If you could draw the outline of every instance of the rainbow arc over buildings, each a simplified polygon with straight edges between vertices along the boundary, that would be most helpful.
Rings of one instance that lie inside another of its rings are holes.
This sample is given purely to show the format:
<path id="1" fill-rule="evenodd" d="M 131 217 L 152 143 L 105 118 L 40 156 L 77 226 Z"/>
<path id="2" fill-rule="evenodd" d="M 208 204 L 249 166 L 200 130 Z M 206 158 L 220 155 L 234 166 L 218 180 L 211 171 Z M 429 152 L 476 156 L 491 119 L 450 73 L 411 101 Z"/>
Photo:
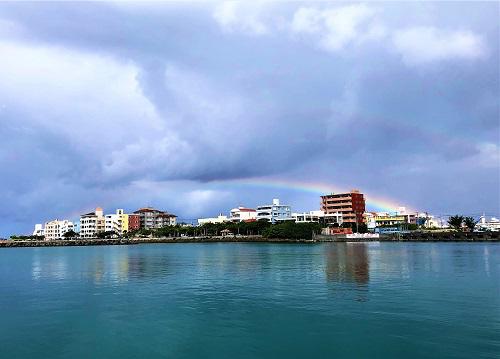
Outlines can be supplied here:
<path id="1" fill-rule="evenodd" d="M 343 193 L 348 192 L 352 189 L 342 188 L 334 184 L 319 182 L 296 181 L 271 178 L 252 178 L 250 179 L 240 179 L 225 181 L 223 183 L 233 183 L 238 185 L 259 187 L 266 188 L 286 189 L 312 193 L 316 195 L 324 195 L 334 193 Z M 361 190 L 359 191 L 365 195 L 365 199 L 368 209 L 372 210 L 392 212 L 396 211 L 401 206 L 405 206 L 408 211 L 412 209 L 407 206 L 403 205 L 394 200 L 371 194 Z"/>

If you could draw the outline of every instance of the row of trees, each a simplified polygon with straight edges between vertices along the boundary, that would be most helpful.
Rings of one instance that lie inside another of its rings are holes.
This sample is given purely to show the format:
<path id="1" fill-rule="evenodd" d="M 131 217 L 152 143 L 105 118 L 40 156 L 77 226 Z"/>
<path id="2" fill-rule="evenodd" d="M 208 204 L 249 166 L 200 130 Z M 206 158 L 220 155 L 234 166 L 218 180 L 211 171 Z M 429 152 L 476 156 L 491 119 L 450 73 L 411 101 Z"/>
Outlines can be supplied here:
<path id="1" fill-rule="evenodd" d="M 449 217 L 448 222 L 449 226 L 454 229 L 458 231 L 462 231 L 466 228 L 469 232 L 473 232 L 477 222 L 474 218 L 469 216 L 469 217 L 458 215 L 453 216 Z"/>
<path id="2" fill-rule="evenodd" d="M 264 230 L 272 224 L 262 221 L 258 221 L 256 222 L 238 222 L 234 223 L 230 222 L 224 223 L 207 223 L 199 227 L 177 225 L 173 226 L 168 226 L 157 229 L 145 229 L 143 228 L 136 231 L 132 231 L 124 234 L 124 237 L 130 238 L 133 237 L 149 236 L 158 237 L 203 236 L 220 236 L 224 230 L 228 230 L 235 235 L 262 235 Z"/>

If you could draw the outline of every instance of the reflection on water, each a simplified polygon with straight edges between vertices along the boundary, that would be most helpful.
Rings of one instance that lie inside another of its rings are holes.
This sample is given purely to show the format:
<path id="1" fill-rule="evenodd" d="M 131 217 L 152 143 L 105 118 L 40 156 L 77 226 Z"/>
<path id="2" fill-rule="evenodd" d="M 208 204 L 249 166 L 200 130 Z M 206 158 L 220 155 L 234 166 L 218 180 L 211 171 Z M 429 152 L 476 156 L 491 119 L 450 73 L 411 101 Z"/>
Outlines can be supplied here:
<path id="1" fill-rule="evenodd" d="M 171 266 L 170 260 L 168 254 L 153 255 L 143 252 L 130 252 L 127 247 L 108 248 L 90 248 L 85 255 L 75 258 L 75 252 L 71 252 L 71 248 L 66 248 L 62 252 L 57 249 L 45 248 L 43 253 L 37 251 L 33 256 L 31 267 L 31 277 L 35 280 L 39 280 L 50 279 L 55 280 L 80 279 L 89 279 L 95 283 L 108 282 L 125 282 L 131 279 L 142 279 L 159 277 L 170 274 Z M 47 252 L 53 249 L 53 253 Z M 81 249 L 75 248 L 75 250 L 83 250 Z"/>
<path id="2" fill-rule="evenodd" d="M 326 268 L 326 278 L 328 281 L 345 282 L 353 282 L 359 285 L 366 285 L 369 281 L 369 270 L 370 272 L 369 258 L 367 250 L 367 245 L 364 243 L 337 243 L 339 244 L 325 246 Z"/>
<path id="3" fill-rule="evenodd" d="M 217 244 L 189 244 L 16 249 L 0 251 L 0 320 L 0 339 L 1 357 L 103 358 L 178 357 L 179 351 L 171 352 L 166 349 L 184 343 L 179 350 L 197 349 L 184 358 L 214 357 L 262 358 L 287 357 L 409 357 L 488 358 L 497 357 L 498 349 L 500 274 L 500 246 L 496 243 L 328 243 L 307 245 L 221 243 Z M 35 333 L 28 341 L 18 333 Z M 332 352 L 343 345 L 346 351 Z"/>

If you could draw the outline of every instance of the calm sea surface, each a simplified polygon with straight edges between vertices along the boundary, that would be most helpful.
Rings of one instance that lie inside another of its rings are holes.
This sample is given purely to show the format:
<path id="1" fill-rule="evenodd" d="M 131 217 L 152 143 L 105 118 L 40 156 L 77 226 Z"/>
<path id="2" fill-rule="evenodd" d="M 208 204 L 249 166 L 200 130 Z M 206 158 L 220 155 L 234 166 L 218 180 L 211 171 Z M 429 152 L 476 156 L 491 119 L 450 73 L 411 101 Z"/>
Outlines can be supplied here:
<path id="1" fill-rule="evenodd" d="M 319 244 L 313 245 L 220 243 L 216 244 L 161 244 L 155 245 L 0 249 L 0 358 L 372 358 L 500 358 L 500 243 L 425 243 Z"/>

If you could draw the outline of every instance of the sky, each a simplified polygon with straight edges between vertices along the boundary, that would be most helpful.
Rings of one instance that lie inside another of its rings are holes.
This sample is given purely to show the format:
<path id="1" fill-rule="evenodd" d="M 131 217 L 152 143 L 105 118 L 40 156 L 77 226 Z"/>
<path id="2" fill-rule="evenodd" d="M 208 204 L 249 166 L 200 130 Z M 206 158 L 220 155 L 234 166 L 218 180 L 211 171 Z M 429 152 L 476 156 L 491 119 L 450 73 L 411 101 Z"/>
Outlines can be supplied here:
<path id="1" fill-rule="evenodd" d="M 319 196 L 325 188 L 337 193 L 355 188 L 365 193 L 369 210 L 400 206 L 437 214 L 500 215 L 500 113 L 499 2 L 262 2 L 165 2 L 0 3 L 0 236 L 31 232 L 35 224 L 58 218 L 74 219 L 100 205 L 108 214 L 121 207 L 129 212 L 148 205 L 176 214 L 181 221 L 215 215 L 240 205 L 254 207 L 278 197 L 298 212 L 319 209 Z"/>

